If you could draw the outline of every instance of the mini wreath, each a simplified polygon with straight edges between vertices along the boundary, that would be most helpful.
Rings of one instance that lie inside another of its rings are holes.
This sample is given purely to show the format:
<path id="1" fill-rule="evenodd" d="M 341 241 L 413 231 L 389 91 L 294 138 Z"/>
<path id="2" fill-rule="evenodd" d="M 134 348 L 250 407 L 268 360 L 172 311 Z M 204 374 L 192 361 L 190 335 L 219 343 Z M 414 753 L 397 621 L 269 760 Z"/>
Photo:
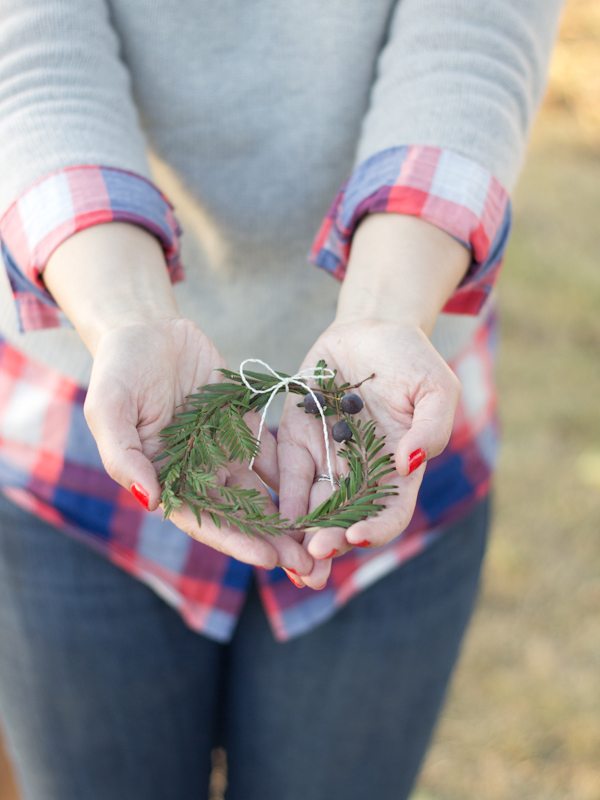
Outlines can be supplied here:
<path id="1" fill-rule="evenodd" d="M 207 384 L 186 398 L 183 409 L 161 433 L 163 448 L 156 458 L 162 490 L 161 500 L 165 519 L 185 503 L 190 507 L 201 525 L 201 513 L 207 513 L 217 527 L 232 526 L 249 535 L 280 535 L 292 529 L 305 529 L 311 527 L 347 527 L 377 514 L 386 507 L 378 501 L 397 493 L 396 486 L 379 482 L 395 470 L 393 455 L 380 453 L 385 445 L 385 436 L 377 436 L 374 421 L 356 418 L 365 405 L 359 395 L 351 390 L 375 377 L 374 373 L 356 384 L 335 384 L 336 370 L 329 369 L 323 359 L 316 366 L 292 376 L 277 372 L 260 359 L 245 359 L 238 372 L 220 368 L 224 381 Z M 292 521 L 284 519 L 279 513 L 266 513 L 267 496 L 256 489 L 221 485 L 217 471 L 232 461 L 248 462 L 250 470 L 260 450 L 260 438 L 269 404 L 277 394 L 291 391 L 304 397 L 297 405 L 307 413 L 321 418 L 327 456 L 328 478 L 335 489 L 327 499 L 311 512 Z M 328 415 L 338 417 L 330 432 L 335 440 L 343 445 L 337 453 L 348 462 L 348 474 L 334 482 L 329 453 L 329 430 L 325 419 Z M 249 412 L 263 410 L 258 435 L 254 435 L 243 417 Z M 244 370 L 244 365 L 251 361 L 263 364 L 270 374 Z M 312 377 L 319 387 L 311 388 L 306 381 Z"/>

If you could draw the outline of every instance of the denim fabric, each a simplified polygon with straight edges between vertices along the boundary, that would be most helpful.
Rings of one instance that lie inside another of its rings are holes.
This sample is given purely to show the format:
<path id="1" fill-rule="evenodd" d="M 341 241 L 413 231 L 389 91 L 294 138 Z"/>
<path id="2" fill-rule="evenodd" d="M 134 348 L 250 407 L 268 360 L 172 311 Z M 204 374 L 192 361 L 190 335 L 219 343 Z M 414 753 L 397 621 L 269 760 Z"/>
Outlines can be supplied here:
<path id="1" fill-rule="evenodd" d="M 151 590 L 78 541 L 72 539 L 1 498 L 0 503 L 0 715 L 26 800 L 207 800 L 211 748 L 222 743 L 227 749 L 229 768 L 228 800 L 364 800 L 365 796 L 394 800 L 407 798 L 423 759 L 477 594 L 489 523 L 489 500 L 482 501 L 428 549 L 357 596 L 325 624 L 285 644 L 274 641 L 254 584 L 231 643 L 222 645 L 188 629 L 177 614 Z"/>

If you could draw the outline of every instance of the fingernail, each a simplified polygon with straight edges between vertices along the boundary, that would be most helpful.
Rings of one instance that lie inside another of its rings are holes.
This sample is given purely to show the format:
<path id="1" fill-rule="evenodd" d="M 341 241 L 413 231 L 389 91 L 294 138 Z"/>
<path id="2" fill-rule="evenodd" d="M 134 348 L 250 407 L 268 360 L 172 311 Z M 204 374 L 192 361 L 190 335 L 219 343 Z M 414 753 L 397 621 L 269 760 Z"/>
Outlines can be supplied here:
<path id="1" fill-rule="evenodd" d="M 137 483 L 132 483 L 130 490 L 133 495 L 136 499 L 145 509 L 149 509 L 149 495 L 147 491 Z"/>
<path id="2" fill-rule="evenodd" d="M 304 588 L 304 584 L 295 580 L 289 573 L 288 569 L 284 569 L 284 571 L 288 578 L 296 587 L 297 588 Z"/>
<path id="3" fill-rule="evenodd" d="M 354 543 L 354 546 L 361 547 L 368 547 L 372 546 L 370 541 L 365 539 L 360 542 L 358 542 Z"/>
<path id="4" fill-rule="evenodd" d="M 328 554 L 316 557 L 314 557 L 318 560 L 323 560 L 327 559 L 332 558 L 338 553 L 338 550 L 334 548 Z"/>
<path id="5" fill-rule="evenodd" d="M 408 464 L 408 474 L 410 474 L 423 464 L 426 460 L 427 456 L 425 450 L 420 447 L 409 455 Z"/>
<path id="6" fill-rule="evenodd" d="M 284 569 L 288 572 L 290 572 L 295 575 L 299 575 L 298 571 L 293 568 L 289 567 L 288 567 Z"/>

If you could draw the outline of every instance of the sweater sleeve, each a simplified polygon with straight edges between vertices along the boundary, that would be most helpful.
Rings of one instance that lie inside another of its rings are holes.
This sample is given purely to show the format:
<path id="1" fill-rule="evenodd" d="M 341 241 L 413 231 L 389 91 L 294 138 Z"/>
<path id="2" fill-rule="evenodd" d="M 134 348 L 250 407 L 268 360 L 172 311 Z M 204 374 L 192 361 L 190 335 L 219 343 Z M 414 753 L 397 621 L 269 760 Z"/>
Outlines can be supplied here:
<path id="1" fill-rule="evenodd" d="M 388 39 L 380 55 L 368 110 L 364 119 L 356 159 L 357 165 L 376 153 L 391 147 L 410 144 L 427 145 L 453 151 L 472 160 L 488 171 L 510 192 L 514 186 L 522 161 L 530 125 L 543 93 L 549 60 L 564 0 L 399 0 L 391 20 Z"/>
<path id="2" fill-rule="evenodd" d="M 110 22 L 106 0 L 2 0 L 0 7 L 0 219 L 0 243 L 22 330 L 65 324 L 65 319 L 42 283 L 41 274 L 53 250 L 70 235 L 91 225 L 119 219 L 145 227 L 161 241 L 172 280 L 182 278 L 178 244 L 180 230 L 168 199 L 151 182 L 145 142 L 131 95 L 129 75 L 119 55 L 119 42 Z"/>
<path id="3" fill-rule="evenodd" d="M 396 4 L 387 41 L 381 53 L 367 113 L 364 118 L 353 171 L 337 195 L 312 244 L 309 260 L 340 280 L 344 279 L 354 232 L 364 215 L 376 212 L 410 214 L 427 220 L 460 241 L 472 253 L 469 270 L 442 310 L 449 313 L 478 314 L 495 283 L 509 236 L 511 212 L 509 193 L 515 182 L 523 156 L 529 127 L 543 91 L 548 63 L 562 5 L 561 0 L 480 0 L 402 0 Z"/>

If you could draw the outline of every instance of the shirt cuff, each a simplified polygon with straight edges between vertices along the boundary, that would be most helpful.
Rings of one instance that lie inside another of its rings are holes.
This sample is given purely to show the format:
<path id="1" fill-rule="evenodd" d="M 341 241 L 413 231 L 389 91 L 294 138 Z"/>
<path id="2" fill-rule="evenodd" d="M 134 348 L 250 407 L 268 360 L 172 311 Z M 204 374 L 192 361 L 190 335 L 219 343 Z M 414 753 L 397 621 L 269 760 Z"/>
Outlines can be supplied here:
<path id="1" fill-rule="evenodd" d="M 93 225 L 114 221 L 129 222 L 143 227 L 156 236 L 162 245 L 170 278 L 173 283 L 183 280 L 184 274 L 180 258 L 180 242 L 181 230 L 170 202 L 154 184 L 138 174 L 116 168 L 93 165 L 80 165 L 66 168 L 46 176 L 24 192 L 0 219 L 0 246 L 16 305 L 19 329 L 23 331 L 71 325 L 45 287 L 41 276 L 49 258 L 56 248 L 71 235 Z"/>
<path id="2" fill-rule="evenodd" d="M 507 192 L 492 174 L 477 163 L 453 151 L 430 146 L 406 145 L 380 151 L 360 164 L 341 188 L 319 230 L 309 254 L 309 262 L 326 270 L 340 281 L 345 276 L 353 235 L 360 220 L 370 213 L 398 213 L 420 217 L 448 233 L 468 248 L 471 254 L 471 263 L 465 276 L 443 308 L 444 312 L 476 315 L 484 304 L 495 282 L 508 240 L 511 222 L 511 205 Z"/>

